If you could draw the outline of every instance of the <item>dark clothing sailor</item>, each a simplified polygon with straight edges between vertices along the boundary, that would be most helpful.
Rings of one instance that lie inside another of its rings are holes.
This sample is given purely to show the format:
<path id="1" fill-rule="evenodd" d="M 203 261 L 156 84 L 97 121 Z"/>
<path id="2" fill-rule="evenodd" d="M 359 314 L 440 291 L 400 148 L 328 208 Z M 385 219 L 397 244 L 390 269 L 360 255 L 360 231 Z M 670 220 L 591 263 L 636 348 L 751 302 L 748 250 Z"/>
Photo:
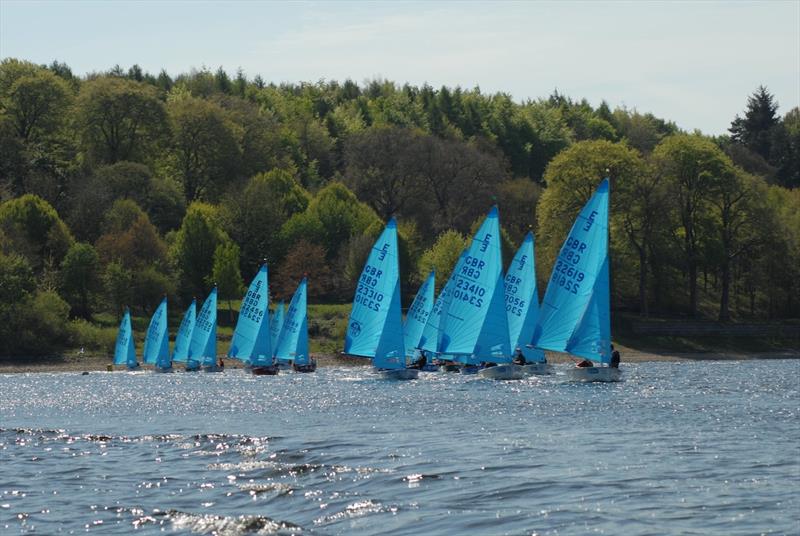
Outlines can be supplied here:
<path id="1" fill-rule="evenodd" d="M 526 363 L 526 359 L 523 353 L 520 348 L 516 348 L 513 358 L 512 362 L 516 365 L 523 365 L 523 367 Z"/>
<path id="2" fill-rule="evenodd" d="M 583 360 L 577 363 L 575 367 L 582 368 L 587 368 L 592 367 L 594 366 L 593 362 L 587 359 L 583 359 Z"/>
<path id="3" fill-rule="evenodd" d="M 425 351 L 421 350 L 418 358 L 409 368 L 417 369 L 422 370 L 426 366 L 427 362 L 427 357 Z"/>
<path id="4" fill-rule="evenodd" d="M 611 346 L 612 352 L 611 359 L 609 365 L 612 368 L 619 368 L 620 360 L 620 352 L 614 349 L 613 345 Z"/>

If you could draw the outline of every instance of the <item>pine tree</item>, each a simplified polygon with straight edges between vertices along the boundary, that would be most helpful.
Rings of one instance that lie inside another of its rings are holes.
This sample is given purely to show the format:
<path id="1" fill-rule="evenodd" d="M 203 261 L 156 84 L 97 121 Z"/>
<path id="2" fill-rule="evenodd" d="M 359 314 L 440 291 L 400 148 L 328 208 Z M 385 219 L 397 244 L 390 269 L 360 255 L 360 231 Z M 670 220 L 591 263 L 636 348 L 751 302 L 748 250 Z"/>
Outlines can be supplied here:
<path id="1" fill-rule="evenodd" d="M 765 160 L 770 161 L 772 129 L 779 124 L 779 118 L 776 113 L 779 106 L 765 86 L 760 86 L 748 99 L 748 103 L 744 118 L 736 116 L 729 129 L 733 140 L 742 144 L 752 151 L 762 156 Z"/>

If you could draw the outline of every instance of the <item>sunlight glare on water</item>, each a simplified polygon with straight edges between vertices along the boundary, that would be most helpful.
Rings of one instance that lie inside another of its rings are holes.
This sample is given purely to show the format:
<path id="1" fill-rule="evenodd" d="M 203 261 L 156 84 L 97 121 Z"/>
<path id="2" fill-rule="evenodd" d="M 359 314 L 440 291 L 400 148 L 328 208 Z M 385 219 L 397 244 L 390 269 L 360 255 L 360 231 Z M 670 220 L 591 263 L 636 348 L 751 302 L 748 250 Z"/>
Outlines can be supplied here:
<path id="1" fill-rule="evenodd" d="M 244 534 L 586 534 L 796 534 L 800 532 L 799 361 L 627 364 L 625 382 L 614 384 L 567 384 L 562 376 L 534 377 L 518 382 L 496 382 L 454 374 L 423 373 L 417 381 L 392 383 L 374 378 L 367 367 L 321 368 L 314 374 L 252 377 L 237 369 L 220 374 L 91 373 L 12 374 L 0 376 L 0 533 L 44 533 L 62 532 Z"/>

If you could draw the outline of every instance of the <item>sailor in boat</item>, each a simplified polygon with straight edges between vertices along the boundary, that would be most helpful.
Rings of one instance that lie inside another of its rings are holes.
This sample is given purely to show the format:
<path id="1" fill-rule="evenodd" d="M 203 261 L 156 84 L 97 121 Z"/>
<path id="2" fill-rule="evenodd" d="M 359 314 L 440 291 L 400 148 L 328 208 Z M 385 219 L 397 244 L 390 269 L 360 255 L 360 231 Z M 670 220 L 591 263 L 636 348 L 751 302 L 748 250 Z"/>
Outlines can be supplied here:
<path id="1" fill-rule="evenodd" d="M 512 364 L 523 366 L 526 365 L 526 360 L 524 355 L 520 347 L 517 347 L 513 356 Z"/>
<path id="2" fill-rule="evenodd" d="M 219 362 L 218 367 L 221 371 L 222 370 L 225 368 L 225 365 L 222 357 L 219 357 Z"/>
<path id="3" fill-rule="evenodd" d="M 427 362 L 427 356 L 424 349 L 418 349 L 417 352 L 418 358 L 406 368 L 422 370 L 426 366 Z"/>
<path id="4" fill-rule="evenodd" d="M 594 366 L 593 362 L 587 359 L 584 359 L 576 363 L 576 368 L 587 368 L 594 367 Z"/>
<path id="5" fill-rule="evenodd" d="M 619 368 L 620 360 L 620 354 L 618 350 L 615 350 L 613 344 L 611 346 L 612 354 L 611 359 L 609 365 L 612 368 Z"/>

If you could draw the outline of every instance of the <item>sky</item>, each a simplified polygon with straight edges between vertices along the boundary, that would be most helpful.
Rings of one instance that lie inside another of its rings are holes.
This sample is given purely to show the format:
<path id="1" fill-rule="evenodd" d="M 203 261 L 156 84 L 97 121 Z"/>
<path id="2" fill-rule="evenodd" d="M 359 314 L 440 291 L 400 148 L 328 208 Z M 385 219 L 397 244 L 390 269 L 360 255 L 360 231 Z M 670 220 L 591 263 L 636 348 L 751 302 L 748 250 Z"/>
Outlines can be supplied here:
<path id="1" fill-rule="evenodd" d="M 39 63 L 66 62 L 78 75 L 136 64 L 155 74 L 163 68 L 173 75 L 204 67 L 214 70 L 221 66 L 232 75 L 241 67 L 250 79 L 258 74 L 270 83 L 352 79 L 358 83 L 378 78 L 416 85 L 479 87 L 483 93 L 505 92 L 518 101 L 548 97 L 555 90 L 574 99 L 586 99 L 595 107 L 605 100 L 612 108 L 622 106 L 673 121 L 682 129 L 714 135 L 726 133 L 732 119 L 745 110 L 748 95 L 764 84 L 778 101 L 780 115 L 800 105 L 800 0 L 701 2 L 508 1 L 486 2 L 390 2 L 138 1 L 32 1 L 0 0 L 0 58 L 14 57 Z"/>

